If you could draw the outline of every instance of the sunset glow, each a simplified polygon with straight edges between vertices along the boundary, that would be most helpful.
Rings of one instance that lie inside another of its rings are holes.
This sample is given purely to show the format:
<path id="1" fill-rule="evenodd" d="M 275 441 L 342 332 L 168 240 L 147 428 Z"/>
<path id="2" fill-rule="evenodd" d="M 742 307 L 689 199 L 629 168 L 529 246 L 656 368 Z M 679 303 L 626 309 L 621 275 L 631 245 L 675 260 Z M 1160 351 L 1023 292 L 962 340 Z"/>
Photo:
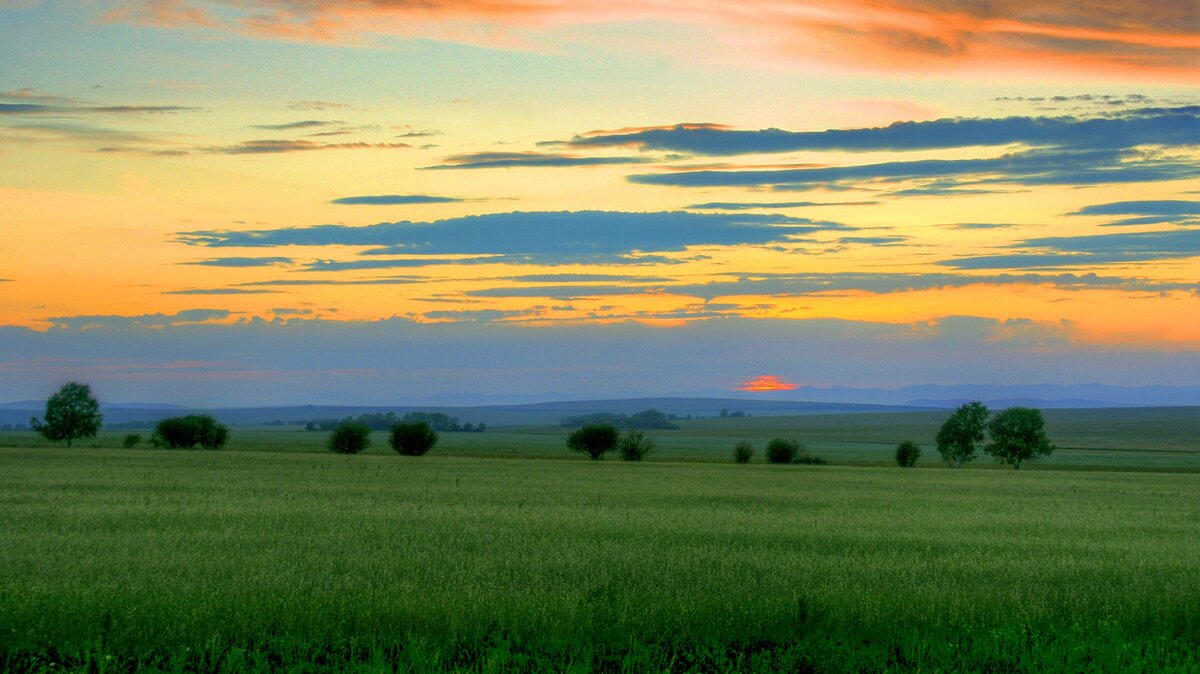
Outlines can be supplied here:
<path id="1" fill-rule="evenodd" d="M 798 385 L 783 380 L 776 376 L 766 375 L 762 375 L 745 382 L 740 386 L 735 388 L 735 390 L 756 392 L 775 391 L 788 391 L 798 389 Z"/>
<path id="2" fill-rule="evenodd" d="M 895 386 L 925 382 L 1189 384 L 1200 363 L 1200 102 L 1193 82 L 1200 43 L 1189 3 L 848 1 L 469 1 L 121 0 L 73 4 L 33 0 L 0 4 L 0 342 L 0 401 L 43 396 L 65 378 L 88 376 L 103 397 L 204 403 L 230 394 L 245 402 L 382 401 L 404 396 L 720 392 L 754 372 L 771 372 L 735 388 L 747 392 L 796 390 L 789 377 L 847 386 Z"/>

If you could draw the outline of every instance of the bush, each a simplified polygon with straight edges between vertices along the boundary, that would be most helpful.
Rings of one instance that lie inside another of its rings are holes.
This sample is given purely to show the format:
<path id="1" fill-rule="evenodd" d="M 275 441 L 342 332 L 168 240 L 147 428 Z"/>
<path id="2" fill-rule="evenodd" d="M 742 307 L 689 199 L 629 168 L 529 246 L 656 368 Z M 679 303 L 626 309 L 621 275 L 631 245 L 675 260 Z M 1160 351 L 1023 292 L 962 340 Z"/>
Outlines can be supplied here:
<path id="1" fill-rule="evenodd" d="M 753 445 L 747 441 L 742 441 L 737 444 L 734 449 L 734 459 L 736 463 L 744 464 L 749 463 L 754 453 Z"/>
<path id="2" fill-rule="evenodd" d="M 224 445 L 228 436 L 228 428 L 208 415 L 189 415 L 181 417 L 174 417 L 161 420 L 157 424 L 151 441 L 156 447 L 165 446 L 169 448 L 190 448 L 198 446 L 207 449 L 218 449 Z"/>
<path id="3" fill-rule="evenodd" d="M 143 440 L 140 434 L 133 433 L 126 435 L 122 442 L 122 446 L 125 448 L 132 448 L 138 445 Z"/>
<path id="4" fill-rule="evenodd" d="M 428 452 L 436 443 L 438 439 L 438 435 L 426 421 L 416 421 L 414 422 L 403 422 L 392 425 L 389 440 L 392 447 L 399 454 L 409 456 L 421 456 Z"/>
<path id="5" fill-rule="evenodd" d="M 768 461 L 773 464 L 786 464 L 793 463 L 803 449 L 802 445 L 798 441 L 791 439 L 775 438 L 769 442 L 766 449 Z"/>
<path id="6" fill-rule="evenodd" d="M 340 424 L 331 432 L 326 445 L 331 452 L 342 454 L 356 454 L 362 451 L 369 445 L 371 429 L 366 424 L 352 421 L 348 421 Z"/>
<path id="7" fill-rule="evenodd" d="M 802 450 L 792 462 L 799 464 L 820 465 L 827 465 L 827 460 L 820 456 L 813 454 L 802 448 Z"/>
<path id="8" fill-rule="evenodd" d="M 601 460 L 604 454 L 613 449 L 617 442 L 618 436 L 618 429 L 611 424 L 588 424 L 571 433 L 567 439 L 567 447 L 574 451 L 584 453 L 594 460 Z"/>
<path id="9" fill-rule="evenodd" d="M 906 441 L 899 444 L 895 451 L 895 460 L 898 466 L 903 467 L 911 467 L 915 465 L 921 454 L 921 449 L 917 444 L 911 441 Z"/>
<path id="10" fill-rule="evenodd" d="M 618 440 L 617 449 L 620 456 L 624 461 L 639 461 L 655 447 L 655 439 L 646 437 L 643 431 L 635 429 L 630 429 Z"/>

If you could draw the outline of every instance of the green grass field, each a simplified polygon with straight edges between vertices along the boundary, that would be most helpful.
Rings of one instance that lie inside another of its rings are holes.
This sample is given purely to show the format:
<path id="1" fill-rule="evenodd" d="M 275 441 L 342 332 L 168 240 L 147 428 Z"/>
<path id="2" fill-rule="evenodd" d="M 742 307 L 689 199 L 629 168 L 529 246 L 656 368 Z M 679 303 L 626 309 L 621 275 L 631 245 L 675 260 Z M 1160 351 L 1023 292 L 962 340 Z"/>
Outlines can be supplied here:
<path id="1" fill-rule="evenodd" d="M 0 433 L 0 669 L 15 671 L 677 671 L 1200 671 L 1200 482 L 1190 416 L 1158 425 L 1113 422 L 1104 447 L 1083 444 L 1094 428 L 1075 417 L 1050 421 L 1052 437 L 1078 454 L 1013 472 L 986 462 L 958 471 L 939 467 L 928 444 L 922 470 L 883 466 L 901 429 L 922 441 L 923 415 L 695 421 L 673 435 L 659 432 L 660 450 L 649 463 L 593 462 L 566 453 L 560 428 L 450 435 L 427 457 L 399 457 L 379 437 L 368 454 L 341 457 L 321 451 L 322 432 L 233 429 L 230 450 L 192 451 L 115 448 L 124 433 L 102 433 L 97 448 L 40 446 L 28 435 Z M 729 460 L 733 442 L 747 436 L 761 446 L 773 434 L 800 437 L 833 462 L 828 466 L 735 465 Z"/>

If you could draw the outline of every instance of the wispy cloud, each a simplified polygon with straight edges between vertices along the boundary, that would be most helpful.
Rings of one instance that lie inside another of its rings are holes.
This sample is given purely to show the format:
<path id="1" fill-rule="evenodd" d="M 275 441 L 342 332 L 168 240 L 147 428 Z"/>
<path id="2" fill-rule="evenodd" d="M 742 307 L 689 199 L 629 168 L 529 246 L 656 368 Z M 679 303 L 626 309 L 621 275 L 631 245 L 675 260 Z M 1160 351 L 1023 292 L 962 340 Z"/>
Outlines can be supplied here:
<path id="1" fill-rule="evenodd" d="M 46 318 L 56 330 L 73 330 L 84 331 L 96 329 L 125 329 L 148 328 L 156 329 L 214 322 L 230 318 L 233 313 L 223 309 L 193 309 L 170 314 L 157 313 L 131 316 L 109 315 L 89 315 Z"/>
<path id="2" fill-rule="evenodd" d="M 205 289 L 202 288 L 198 289 L 186 289 L 167 291 L 162 294 L 169 295 L 239 295 L 270 294 L 281 292 L 268 289 L 228 288 L 221 288 Z"/>
<path id="3" fill-rule="evenodd" d="M 649 292 L 696 297 L 709 302 L 721 298 L 741 296 L 795 296 L 820 295 L 834 292 L 857 291 L 881 294 L 984 285 L 1044 285 L 1076 290 L 1089 289 L 1108 289 L 1155 292 L 1173 291 L 1200 292 L 1200 283 L 1177 283 L 1141 278 L 1102 276 L 1093 273 L 1033 274 L 881 273 L 840 272 L 842 273 L 749 274 L 730 280 L 719 280 L 701 283 L 655 282 L 630 279 L 628 284 L 588 285 L 577 284 L 528 286 L 500 286 L 466 292 L 470 297 L 509 298 L 541 298 L 566 300 L 584 297 L 634 295 Z"/>
<path id="4" fill-rule="evenodd" d="M 602 0 L 550 3 L 533 0 L 433 0 L 416 4 L 391 0 L 366 0 L 351 5 L 323 0 L 177 0 L 167 3 L 150 0 L 121 0 L 103 18 L 169 28 L 186 27 L 271 38 L 322 42 L 357 41 L 374 34 L 427 37 L 500 46 L 518 42 L 512 38 L 561 26 L 643 20 L 702 26 L 719 38 L 698 48 L 709 51 L 727 39 L 745 59 L 748 44 L 767 58 L 891 71 L 941 69 L 970 64 L 999 68 L 1036 63 L 1042 70 L 1117 69 L 1180 76 L 1194 68 L 1197 48 L 1194 41 L 1195 11 L 1188 2 L 1159 2 L 1151 6 L 1091 0 L 1052 5 L 1032 0 L 1005 2 L 914 0 L 885 4 L 872 0 L 811 0 L 801 3 L 746 0 L 735 5 L 719 0 L 696 0 L 684 6 L 670 0 L 647 0 L 633 5 Z"/>
<path id="5" fill-rule="evenodd" d="M 848 231 L 856 228 L 836 222 L 779 215 L 732 213 L 581 211 L 515 212 L 463 217 L 427 222 L 392 222 L 359 227 L 339 225 L 240 231 L 228 230 L 198 230 L 179 233 L 177 241 L 191 245 L 213 247 L 329 246 L 378 246 L 368 254 L 422 256 L 442 255 L 498 257 L 475 259 L 471 262 L 546 263 L 552 264 L 573 261 L 601 263 L 646 262 L 650 255 L 682 251 L 690 247 L 780 243 L 802 235 L 825 231 Z M 389 260 L 321 261 L 313 269 L 354 269 L 414 266 L 433 262 L 428 260 Z"/>
<path id="6" fill-rule="evenodd" d="M 382 195 L 345 197 L 334 199 L 329 203 L 341 205 L 403 205 L 426 204 L 455 203 L 467 200 L 457 197 L 409 194 L 410 195 Z"/>
<path id="7" fill-rule="evenodd" d="M 249 140 L 233 145 L 198 148 L 198 152 L 210 154 L 248 155 L 277 154 L 326 150 L 399 149 L 412 149 L 411 145 L 403 143 L 370 143 L 366 142 L 324 143 L 302 140 L 267 139 L 269 140 Z"/>
<path id="8" fill-rule="evenodd" d="M 694 204 L 687 206 L 688 209 L 699 210 L 727 210 L 731 211 L 817 207 L 834 206 L 878 205 L 878 201 L 825 202 L 799 201 L 787 201 L 785 202 L 710 202 Z"/>
<path id="9" fill-rule="evenodd" d="M 1147 113 L 1137 111 L 1118 117 L 1030 117 L 941 119 L 921 122 L 898 122 L 885 127 L 814 131 L 787 131 L 779 129 L 748 131 L 708 125 L 685 125 L 579 136 L 564 144 L 576 148 L 599 147 L 622 147 L 710 156 L 723 156 L 804 151 L 903 151 L 1020 144 L 1039 147 L 1124 148 L 1150 144 L 1165 145 L 1200 144 L 1200 106 L 1183 107 Z"/>
<path id="10" fill-rule="evenodd" d="M 1200 256 L 1200 229 L 1177 230 L 1090 235 L 1069 237 L 1047 237 L 1026 239 L 1009 247 L 1034 252 L 973 256 L 941 261 L 939 264 L 960 269 L 993 269 L 1048 268 L 1171 259 L 1180 259 Z"/>
<path id="11" fill-rule="evenodd" d="M 198 260 L 180 263 L 186 265 L 238 268 L 254 268 L 287 265 L 293 263 L 293 259 L 286 257 L 223 257 Z"/>
<path id="12" fill-rule="evenodd" d="M 772 186 L 779 190 L 804 189 L 830 184 L 857 185 L 873 182 L 885 183 L 921 179 L 953 179 L 964 185 L 1089 185 L 1177 180 L 1200 176 L 1200 165 L 1189 157 L 1164 157 L 1154 154 L 1104 149 L 1100 150 L 1033 150 L 984 159 L 932 159 L 820 168 L 765 171 L 702 171 L 683 173 L 631 175 L 628 179 L 633 183 L 689 187 Z"/>
<path id="13" fill-rule="evenodd" d="M 600 157 L 553 153 L 525 152 L 480 152 L 446 157 L 443 164 L 425 167 L 429 170 L 477 169 L 528 167 L 567 167 L 635 164 L 648 163 L 650 159 L 643 157 Z"/>
<path id="14" fill-rule="evenodd" d="M 251 125 L 251 128 L 255 128 L 267 130 L 298 130 L 319 128 L 343 123 L 339 121 L 307 120 L 302 120 L 293 122 L 277 124 L 261 124 Z"/>

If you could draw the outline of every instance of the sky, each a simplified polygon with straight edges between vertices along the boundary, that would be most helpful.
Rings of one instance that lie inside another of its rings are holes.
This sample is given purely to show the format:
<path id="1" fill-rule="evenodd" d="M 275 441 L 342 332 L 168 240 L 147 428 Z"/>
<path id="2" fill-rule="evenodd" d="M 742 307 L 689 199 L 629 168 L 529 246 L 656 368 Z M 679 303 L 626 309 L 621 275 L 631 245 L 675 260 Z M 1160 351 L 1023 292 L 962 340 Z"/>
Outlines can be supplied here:
<path id="1" fill-rule="evenodd" d="M 1193 0 L 1136 3 L 1128 0 L 739 0 L 422 0 L 0 0 L 0 400 L 40 399 L 70 380 L 88 381 L 102 398 L 214 406 L 314 403 L 387 404 L 428 395 L 655 395 L 705 391 L 773 392 L 796 386 L 898 387 L 917 383 L 1195 385 L 1200 359 L 1200 9 Z"/>

